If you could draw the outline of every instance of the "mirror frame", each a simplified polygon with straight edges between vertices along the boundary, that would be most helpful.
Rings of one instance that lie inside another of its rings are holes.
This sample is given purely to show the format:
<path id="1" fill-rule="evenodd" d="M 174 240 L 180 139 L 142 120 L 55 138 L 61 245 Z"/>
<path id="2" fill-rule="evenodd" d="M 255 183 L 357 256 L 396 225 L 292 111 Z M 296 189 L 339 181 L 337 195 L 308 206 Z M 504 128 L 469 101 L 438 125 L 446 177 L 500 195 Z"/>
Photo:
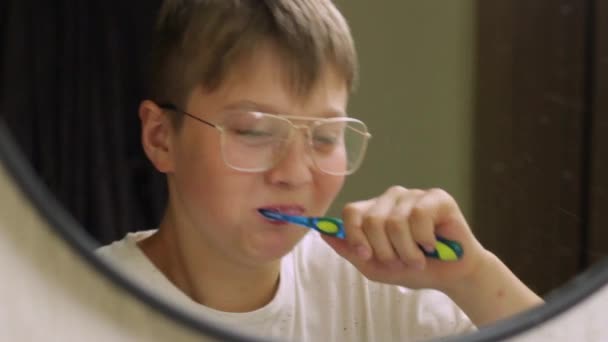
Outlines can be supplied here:
<path id="1" fill-rule="evenodd" d="M 0 161 L 7 170 L 9 175 L 31 205 L 54 232 L 93 268 L 121 289 L 132 295 L 152 309 L 175 321 L 185 328 L 191 329 L 208 337 L 231 341 L 266 341 L 229 330 L 224 327 L 216 326 L 209 322 L 196 318 L 177 307 L 163 300 L 139 286 L 133 281 L 125 277 L 112 265 L 96 255 L 94 251 L 99 245 L 56 199 L 36 174 L 16 143 L 0 114 Z M 494 324 L 480 328 L 477 332 L 468 335 L 447 337 L 435 341 L 445 341 L 456 342 L 473 341 L 477 342 L 501 340 L 514 337 L 533 329 L 557 317 L 592 295 L 600 288 L 608 283 L 608 257 L 605 257 L 584 272 L 578 275 L 564 285 L 545 296 L 546 304 L 536 307 Z"/>

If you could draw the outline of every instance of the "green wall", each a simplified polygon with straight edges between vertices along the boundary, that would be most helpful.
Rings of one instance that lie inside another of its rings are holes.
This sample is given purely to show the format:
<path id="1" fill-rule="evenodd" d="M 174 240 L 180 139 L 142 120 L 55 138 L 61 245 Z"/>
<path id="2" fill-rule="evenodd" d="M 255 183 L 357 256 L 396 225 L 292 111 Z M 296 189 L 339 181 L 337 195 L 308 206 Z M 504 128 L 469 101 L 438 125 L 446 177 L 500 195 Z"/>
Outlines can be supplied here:
<path id="1" fill-rule="evenodd" d="M 362 168 L 348 179 L 345 187 L 331 211 L 337 215 L 345 203 L 377 196 L 393 183 L 410 188 L 442 187 L 456 198 L 467 217 L 471 217 L 472 204 L 471 195 L 473 86 L 474 76 L 474 4 L 472 0 L 452 1 L 369 1 L 337 0 L 336 3 L 349 22 L 355 39 L 360 60 L 360 78 L 359 87 L 351 99 L 349 107 L 350 115 L 366 122 L 373 136 Z"/>

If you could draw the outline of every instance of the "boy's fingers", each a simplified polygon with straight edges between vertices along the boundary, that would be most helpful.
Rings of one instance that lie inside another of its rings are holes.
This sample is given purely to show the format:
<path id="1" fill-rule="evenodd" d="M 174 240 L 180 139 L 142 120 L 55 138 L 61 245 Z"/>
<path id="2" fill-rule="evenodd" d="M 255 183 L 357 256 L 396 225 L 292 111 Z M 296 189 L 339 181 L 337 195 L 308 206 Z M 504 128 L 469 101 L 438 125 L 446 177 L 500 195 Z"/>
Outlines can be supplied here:
<path id="1" fill-rule="evenodd" d="M 448 239 L 457 241 L 465 251 L 471 249 L 470 243 L 477 243 L 463 215 L 454 199 L 444 191 L 440 189 L 432 189 L 424 196 L 420 200 L 413 209 L 412 221 L 416 221 L 419 223 L 411 223 L 420 227 L 428 223 L 424 223 L 424 220 L 430 220 L 433 227 L 434 235 Z M 417 233 L 424 230 L 422 227 L 412 230 Z M 421 237 L 418 239 L 427 241 L 431 237 Z M 423 219 L 420 222 L 420 217 L 428 217 L 428 219 Z"/>
<path id="2" fill-rule="evenodd" d="M 333 249 L 335 250 L 337 254 L 350 261 L 353 257 L 353 254 L 346 240 L 341 239 L 327 235 L 321 234 L 322 239 Z"/>
<path id="3" fill-rule="evenodd" d="M 415 243 L 421 246 L 428 252 L 434 251 L 436 243 L 435 232 L 435 224 L 432 215 L 429 211 L 428 205 L 418 204 L 411 209 L 408 221 L 410 228 L 412 238 Z"/>
<path id="4" fill-rule="evenodd" d="M 413 266 L 417 268 L 424 268 L 425 262 L 425 258 L 424 256 L 418 247 L 417 242 L 413 236 L 411 230 L 412 228 L 409 224 L 408 219 L 409 209 L 410 205 L 404 204 L 403 205 L 396 207 L 391 214 L 387 221 L 387 232 L 399 257 L 405 264 Z"/>
<path id="5" fill-rule="evenodd" d="M 388 193 L 385 194 L 377 198 L 374 203 L 364 215 L 362 223 L 362 229 L 372 248 L 374 257 L 379 261 L 385 263 L 390 263 L 398 259 L 397 253 L 395 251 L 387 234 L 387 229 L 386 225 L 388 216 L 395 204 L 396 197 Z"/>
<path id="6" fill-rule="evenodd" d="M 399 256 L 395 249 L 387 230 L 387 219 L 396 206 L 398 206 L 400 201 L 407 200 L 417 193 L 400 186 L 391 186 L 383 194 L 375 199 L 369 207 L 367 212 L 363 213 L 362 230 L 371 246 L 373 255 L 377 261 L 389 264 L 399 260 Z"/>
<path id="7" fill-rule="evenodd" d="M 418 246 L 419 241 L 412 231 L 413 227 L 410 223 L 409 218 L 413 207 L 424 192 L 414 190 L 410 192 L 410 196 L 405 197 L 400 200 L 398 205 L 392 211 L 387 221 L 387 230 L 398 254 L 402 261 L 407 264 L 419 268 L 423 268 L 426 263 L 426 259 Z M 429 234 L 432 236 L 432 224 Z"/>
<path id="8" fill-rule="evenodd" d="M 442 189 L 431 189 L 418 201 L 413 209 L 410 218 L 413 221 L 418 221 L 422 218 L 427 216 L 434 226 L 433 231 L 445 224 L 449 224 L 456 218 L 462 216 L 458 207 L 454 199 Z M 429 223 L 421 223 L 425 225 Z M 428 240 L 430 237 L 426 237 Z"/>
<path id="9" fill-rule="evenodd" d="M 352 253 L 358 258 L 362 260 L 367 260 L 371 258 L 372 254 L 372 249 L 366 237 L 361 228 L 363 218 L 363 214 L 372 204 L 372 200 L 362 201 L 347 204 L 343 211 L 342 216 L 344 223 L 346 238 L 347 241 Z"/>
<path id="10" fill-rule="evenodd" d="M 367 216 L 363 222 L 363 231 L 372 248 L 374 257 L 379 261 L 385 263 L 389 263 L 398 259 L 398 257 L 389 239 L 385 226 L 386 222 L 383 216 Z"/>

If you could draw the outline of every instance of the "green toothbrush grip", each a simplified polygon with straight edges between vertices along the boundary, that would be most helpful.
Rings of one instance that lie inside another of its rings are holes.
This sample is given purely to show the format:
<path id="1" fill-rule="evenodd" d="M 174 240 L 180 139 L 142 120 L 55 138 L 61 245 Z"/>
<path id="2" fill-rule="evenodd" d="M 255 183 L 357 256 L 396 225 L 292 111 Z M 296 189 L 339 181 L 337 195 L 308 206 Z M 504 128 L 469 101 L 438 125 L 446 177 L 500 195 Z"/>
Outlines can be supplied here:
<path id="1" fill-rule="evenodd" d="M 436 236 L 437 242 L 435 246 L 435 251 L 429 252 L 420 247 L 423 253 L 428 257 L 433 258 L 444 261 L 456 261 L 462 258 L 464 252 L 462 246 L 458 242 L 446 239 L 440 236 Z"/>

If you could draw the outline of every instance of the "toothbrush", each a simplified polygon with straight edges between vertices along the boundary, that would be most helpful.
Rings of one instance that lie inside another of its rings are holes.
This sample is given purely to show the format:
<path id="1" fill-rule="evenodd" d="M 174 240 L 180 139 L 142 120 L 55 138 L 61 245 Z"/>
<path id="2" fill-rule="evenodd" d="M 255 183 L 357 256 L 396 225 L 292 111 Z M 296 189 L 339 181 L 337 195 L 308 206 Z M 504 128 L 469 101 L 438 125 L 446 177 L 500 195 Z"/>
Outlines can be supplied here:
<path id="1" fill-rule="evenodd" d="M 258 211 L 264 216 L 270 219 L 280 221 L 284 221 L 310 228 L 324 234 L 342 239 L 346 238 L 342 219 L 332 217 L 314 217 L 290 215 L 267 209 L 259 209 Z M 436 235 L 437 242 L 434 251 L 428 252 L 421 247 L 421 251 L 428 257 L 444 261 L 456 261 L 461 258 L 464 252 L 461 246 L 458 242 L 446 239 Z"/>

